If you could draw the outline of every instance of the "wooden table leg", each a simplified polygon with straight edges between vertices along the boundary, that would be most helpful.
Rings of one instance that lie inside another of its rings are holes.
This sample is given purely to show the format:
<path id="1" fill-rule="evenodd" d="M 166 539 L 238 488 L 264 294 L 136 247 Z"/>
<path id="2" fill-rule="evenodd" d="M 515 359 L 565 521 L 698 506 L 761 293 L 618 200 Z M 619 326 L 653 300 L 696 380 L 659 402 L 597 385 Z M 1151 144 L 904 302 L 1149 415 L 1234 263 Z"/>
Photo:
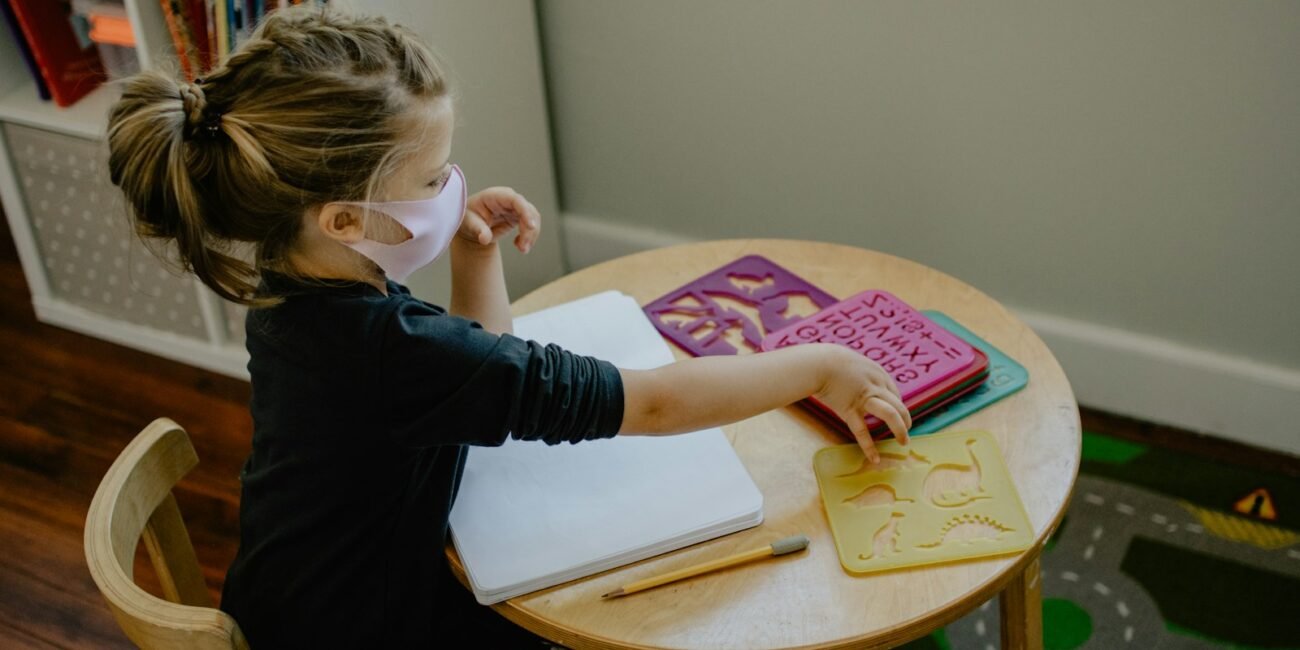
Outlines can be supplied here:
<path id="1" fill-rule="evenodd" d="M 1037 549 L 1032 559 L 1021 573 L 1014 577 L 1000 595 L 1001 633 L 1001 647 L 1005 650 L 1043 650 L 1042 623 L 1040 549 Z"/>

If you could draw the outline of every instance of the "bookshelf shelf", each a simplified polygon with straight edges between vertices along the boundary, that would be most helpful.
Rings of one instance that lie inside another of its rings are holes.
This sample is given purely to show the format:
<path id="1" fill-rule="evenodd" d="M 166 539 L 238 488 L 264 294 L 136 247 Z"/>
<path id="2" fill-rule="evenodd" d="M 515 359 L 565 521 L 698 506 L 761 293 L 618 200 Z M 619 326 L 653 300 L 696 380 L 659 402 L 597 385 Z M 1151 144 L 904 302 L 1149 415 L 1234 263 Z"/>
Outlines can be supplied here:
<path id="1" fill-rule="evenodd" d="M 119 95 L 117 87 L 111 84 L 104 84 L 69 108 L 60 108 L 51 101 L 39 99 L 33 80 L 26 80 L 0 96 L 0 121 L 15 123 L 86 139 L 98 140 L 104 135 L 108 110 Z"/>

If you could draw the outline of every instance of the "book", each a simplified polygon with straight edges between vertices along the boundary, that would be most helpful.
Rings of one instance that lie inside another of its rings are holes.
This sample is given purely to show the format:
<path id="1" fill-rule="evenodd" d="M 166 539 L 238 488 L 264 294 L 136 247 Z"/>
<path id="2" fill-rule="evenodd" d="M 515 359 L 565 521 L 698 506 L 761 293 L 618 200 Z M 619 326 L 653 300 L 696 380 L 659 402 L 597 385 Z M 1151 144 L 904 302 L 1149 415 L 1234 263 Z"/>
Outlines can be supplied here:
<path id="1" fill-rule="evenodd" d="M 8 0 L 38 69 L 56 105 L 67 108 L 100 85 L 106 76 L 97 51 L 89 41 L 83 44 L 74 31 L 70 22 L 71 10 L 68 2 L 51 0 Z"/>
<path id="2" fill-rule="evenodd" d="M 199 53 L 198 46 L 185 2 L 181 0 L 159 0 L 181 71 L 187 81 L 191 81 L 200 75 L 204 67 Z"/>
<path id="3" fill-rule="evenodd" d="M 763 497 L 720 428 L 673 436 L 631 436 L 555 446 L 512 440 L 499 447 L 470 448 L 458 496 L 450 516 L 451 534 L 478 602 L 488 605 L 758 525 L 763 519 Z M 673 354 L 630 296 L 607 291 L 514 320 L 516 335 L 607 360 L 624 369 L 649 369 L 673 362 Z"/>
<path id="4" fill-rule="evenodd" d="M 35 83 L 38 95 L 43 100 L 51 99 L 50 91 L 41 74 L 30 47 L 25 38 L 17 18 L 9 4 L 9 0 L 0 0 L 0 12 L 3 12 L 5 21 L 9 27 L 22 57 Z"/>
<path id="5" fill-rule="evenodd" d="M 184 0 L 183 4 L 186 18 L 198 59 L 198 74 L 200 75 L 212 68 L 212 59 L 210 55 L 208 16 L 206 0 Z"/>
<path id="6" fill-rule="evenodd" d="M 214 65 L 225 61 L 231 50 L 231 25 L 233 18 L 231 3 L 239 0 L 215 0 L 213 21 L 216 26 L 216 50 L 217 60 Z"/>

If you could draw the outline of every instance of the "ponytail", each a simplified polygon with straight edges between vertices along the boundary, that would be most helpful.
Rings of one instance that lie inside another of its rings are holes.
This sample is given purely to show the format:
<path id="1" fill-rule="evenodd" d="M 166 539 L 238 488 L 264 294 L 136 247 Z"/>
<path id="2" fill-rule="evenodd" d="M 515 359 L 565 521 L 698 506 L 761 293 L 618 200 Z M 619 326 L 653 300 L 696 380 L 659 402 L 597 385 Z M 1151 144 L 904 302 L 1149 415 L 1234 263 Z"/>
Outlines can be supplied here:
<path id="1" fill-rule="evenodd" d="M 132 221 L 139 236 L 157 240 L 175 240 L 181 268 L 194 273 L 206 286 L 225 299 L 244 304 L 255 304 L 256 274 L 253 266 L 233 256 L 228 249 L 230 243 L 219 213 L 214 213 L 212 201 L 200 193 L 196 175 L 201 175 L 213 147 L 219 147 L 223 129 L 220 113 L 209 113 L 202 84 L 180 84 L 160 72 L 148 71 L 126 80 L 122 97 L 110 114 L 108 135 L 110 180 L 123 191 L 131 208 Z"/>

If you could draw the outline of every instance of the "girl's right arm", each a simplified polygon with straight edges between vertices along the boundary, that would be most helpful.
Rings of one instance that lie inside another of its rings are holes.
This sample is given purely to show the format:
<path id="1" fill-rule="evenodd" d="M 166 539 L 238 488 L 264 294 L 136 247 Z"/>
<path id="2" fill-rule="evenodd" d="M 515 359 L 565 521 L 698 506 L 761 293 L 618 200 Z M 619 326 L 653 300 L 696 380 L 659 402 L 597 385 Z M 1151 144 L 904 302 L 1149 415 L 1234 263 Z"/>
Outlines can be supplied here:
<path id="1" fill-rule="evenodd" d="M 644 371 L 620 370 L 624 388 L 624 415 L 619 435 L 665 435 L 698 430 L 741 420 L 813 395 L 846 422 L 871 462 L 880 460 L 864 421 L 868 413 L 882 419 L 902 444 L 907 444 L 911 418 L 892 379 L 879 365 L 843 347 L 829 344 L 808 344 L 752 355 L 728 357 L 700 357 Z"/>

